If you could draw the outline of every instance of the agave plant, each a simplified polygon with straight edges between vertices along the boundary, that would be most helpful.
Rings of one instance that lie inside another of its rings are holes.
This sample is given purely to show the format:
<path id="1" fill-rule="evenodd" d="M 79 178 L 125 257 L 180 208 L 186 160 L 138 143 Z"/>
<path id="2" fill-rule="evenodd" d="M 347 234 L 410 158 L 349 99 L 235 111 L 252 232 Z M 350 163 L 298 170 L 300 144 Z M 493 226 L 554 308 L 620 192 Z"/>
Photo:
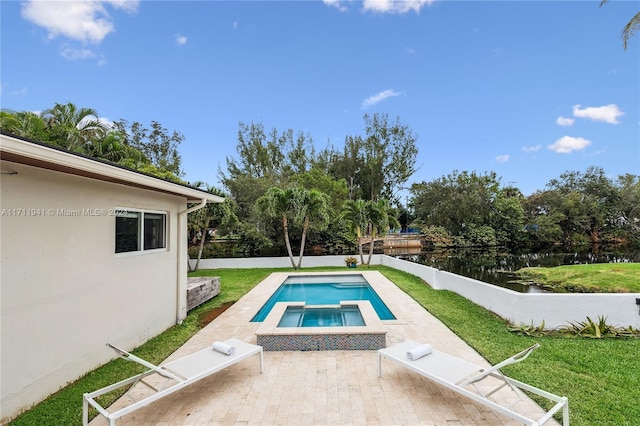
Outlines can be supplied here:
<path id="1" fill-rule="evenodd" d="M 597 322 L 588 317 L 585 321 L 577 322 L 569 322 L 567 326 L 562 326 L 556 329 L 545 329 L 545 325 L 544 320 L 539 326 L 535 326 L 533 322 L 529 325 L 521 323 L 519 326 L 509 322 L 508 330 L 519 335 L 534 337 L 535 336 L 552 336 L 563 335 L 567 337 L 607 338 L 626 337 L 640 337 L 640 330 L 634 328 L 630 326 L 626 327 L 616 327 L 607 323 L 605 316 L 599 316 Z"/>
<path id="2" fill-rule="evenodd" d="M 592 320 L 589 316 L 586 321 L 576 322 L 570 322 L 568 326 L 560 328 L 562 331 L 566 333 L 584 337 L 593 338 L 618 337 L 625 337 L 640 336 L 640 331 L 635 330 L 631 327 L 625 328 L 618 328 L 612 325 L 606 323 L 606 316 L 599 316 L 597 322 Z"/>
<path id="3" fill-rule="evenodd" d="M 538 326 L 534 326 L 533 322 L 529 325 L 522 323 L 519 325 L 509 324 L 508 330 L 517 333 L 518 335 L 533 336 L 541 336 L 549 334 L 549 330 L 545 330 L 545 322 L 544 321 Z"/>

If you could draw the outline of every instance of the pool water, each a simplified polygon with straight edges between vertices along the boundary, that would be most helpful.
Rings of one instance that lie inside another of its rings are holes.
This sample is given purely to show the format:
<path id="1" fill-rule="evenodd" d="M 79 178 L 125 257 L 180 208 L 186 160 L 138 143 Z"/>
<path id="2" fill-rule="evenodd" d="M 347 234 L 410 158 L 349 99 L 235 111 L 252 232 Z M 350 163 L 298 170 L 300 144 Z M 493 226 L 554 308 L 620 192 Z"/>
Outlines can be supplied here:
<path id="1" fill-rule="evenodd" d="M 341 301 L 360 300 L 368 300 L 381 320 L 393 320 L 395 317 L 363 276 L 355 274 L 351 275 L 297 276 L 287 278 L 250 321 L 255 322 L 262 322 L 277 302 L 303 302 L 307 305 L 339 305 Z"/>
<path id="2" fill-rule="evenodd" d="M 327 307 L 309 308 L 294 306 L 287 307 L 277 327 L 330 327 L 353 326 L 365 326 L 364 320 L 358 306 L 347 305 L 339 307 Z"/>

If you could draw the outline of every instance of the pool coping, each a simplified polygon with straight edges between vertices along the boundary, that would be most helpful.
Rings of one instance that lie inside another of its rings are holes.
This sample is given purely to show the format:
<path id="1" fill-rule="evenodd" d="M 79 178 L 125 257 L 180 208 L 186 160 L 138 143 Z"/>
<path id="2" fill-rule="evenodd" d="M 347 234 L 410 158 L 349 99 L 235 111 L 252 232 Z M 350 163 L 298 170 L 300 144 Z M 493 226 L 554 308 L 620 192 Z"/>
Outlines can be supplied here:
<path id="1" fill-rule="evenodd" d="M 329 305 L 307 305 L 303 302 L 277 302 L 259 326 L 255 333 L 257 341 L 267 351 L 294 350 L 376 350 L 386 347 L 386 341 L 387 329 L 370 302 L 366 300 L 345 300 L 340 302 L 340 306 L 349 305 L 358 307 L 365 323 L 364 326 L 301 327 L 277 327 L 287 307 L 292 306 L 312 306 L 316 307 L 339 306 L 335 304 Z M 283 273 L 278 275 L 279 280 L 273 280 L 277 285 L 273 287 L 273 292 L 289 277 L 338 275 L 362 276 L 385 304 L 386 303 L 374 286 L 363 272 L 346 272 L 329 273 L 325 272 L 311 273 Z"/>
<path id="2" fill-rule="evenodd" d="M 370 302 L 366 300 L 348 300 L 340 302 L 340 305 L 307 305 L 303 302 L 277 302 L 265 319 L 256 331 L 256 335 L 288 335 L 292 336 L 299 335 L 322 334 L 370 334 L 374 333 L 379 334 L 386 334 L 386 329 L 373 308 Z M 287 307 L 292 306 L 337 307 L 335 306 L 357 305 L 365 323 L 365 326 L 342 326 L 320 327 L 277 327 Z"/>

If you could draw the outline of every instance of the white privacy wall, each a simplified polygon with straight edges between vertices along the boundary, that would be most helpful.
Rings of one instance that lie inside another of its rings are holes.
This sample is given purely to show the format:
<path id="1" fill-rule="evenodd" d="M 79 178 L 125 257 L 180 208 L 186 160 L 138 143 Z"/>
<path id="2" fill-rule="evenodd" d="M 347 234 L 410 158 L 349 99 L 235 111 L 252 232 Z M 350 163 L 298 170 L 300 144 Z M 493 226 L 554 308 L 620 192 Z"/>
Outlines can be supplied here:
<path id="1" fill-rule="evenodd" d="M 133 348 L 175 324 L 177 307 L 177 211 L 186 206 L 187 199 L 12 163 L 11 167 L 18 174 L 2 175 L 0 205 L 5 214 L 0 218 L 1 234 L 1 371 L 0 419 L 9 418 L 113 357 L 114 353 L 105 346 L 107 342 L 129 349 Z M 146 209 L 166 212 L 168 225 L 167 239 L 168 249 L 158 253 L 115 255 L 115 219 L 111 212 L 115 207 Z M 97 215 L 68 215 L 64 213 L 83 209 L 103 211 Z M 32 209 L 37 214 L 12 214 L 10 209 Z"/>
<path id="2" fill-rule="evenodd" d="M 555 328 L 566 325 L 570 322 L 586 321 L 587 316 L 596 321 L 600 315 L 607 317 L 607 323 L 616 326 L 640 328 L 640 306 L 636 304 L 636 299 L 640 299 L 640 293 L 622 294 L 615 293 L 609 294 L 531 293 L 521 293 L 444 271 L 387 256 L 381 256 L 381 263 L 419 276 L 429 283 L 435 289 L 450 290 L 497 314 L 515 324 L 523 324 L 539 326 L 544 321 L 546 328 Z"/>
<path id="3" fill-rule="evenodd" d="M 450 290 L 516 324 L 533 324 L 539 326 L 544 321 L 546 328 L 555 328 L 566 325 L 570 322 L 585 321 L 587 316 L 596 321 L 600 315 L 607 317 L 607 323 L 618 326 L 640 328 L 640 306 L 636 304 L 636 298 L 640 299 L 640 293 L 624 294 L 592 294 L 522 293 L 430 267 L 384 255 L 373 255 L 371 263 L 389 266 L 420 277 L 435 289 Z M 266 258 L 218 259 L 202 259 L 200 265 L 201 269 L 268 267 L 292 267 L 288 257 L 264 257 Z M 304 256 L 302 267 L 323 266 L 344 266 L 344 256 Z"/>

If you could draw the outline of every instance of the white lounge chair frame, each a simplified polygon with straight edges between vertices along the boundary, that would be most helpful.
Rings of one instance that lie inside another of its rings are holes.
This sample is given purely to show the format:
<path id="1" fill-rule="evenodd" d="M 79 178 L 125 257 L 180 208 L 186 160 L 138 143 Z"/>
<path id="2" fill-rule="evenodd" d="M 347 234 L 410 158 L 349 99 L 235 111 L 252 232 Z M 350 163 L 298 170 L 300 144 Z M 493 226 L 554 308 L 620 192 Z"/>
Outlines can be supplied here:
<path id="1" fill-rule="evenodd" d="M 378 350 L 378 378 L 382 373 L 382 358 L 386 358 L 456 392 L 526 425 L 535 426 L 544 424 L 557 412 L 562 411 L 563 426 L 569 426 L 569 410 L 567 398 L 558 396 L 506 376 L 499 371 L 504 366 L 522 361 L 528 357 L 540 344 L 536 344 L 513 356 L 489 368 L 484 368 L 461 359 L 433 349 L 430 354 L 413 361 L 407 357 L 407 352 L 421 345 L 411 341 L 404 342 L 387 348 Z M 543 397 L 555 402 L 554 406 L 539 419 L 531 419 L 511 409 L 522 397 L 522 393 L 518 390 L 524 390 Z M 511 388 L 519 398 L 508 406 L 501 405 L 489 397 L 504 386 Z M 486 392 L 482 392 L 478 386 L 479 382 L 491 376 L 500 380 L 501 384 Z"/>
<path id="2" fill-rule="evenodd" d="M 223 354 L 214 350 L 210 347 L 162 365 L 157 366 L 144 360 L 113 345 L 106 343 L 121 357 L 130 361 L 136 362 L 148 368 L 145 372 L 90 393 L 84 393 L 83 398 L 83 425 L 88 425 L 88 411 L 89 405 L 93 406 L 100 414 L 108 420 L 110 426 L 115 426 L 116 420 L 136 410 L 190 385 L 223 369 L 256 354 L 260 354 L 260 372 L 263 373 L 263 350 L 261 346 L 251 344 L 232 338 L 223 342 L 226 344 L 235 347 L 235 353 L 231 355 Z M 138 400 L 129 395 L 134 402 L 126 407 L 110 413 L 94 399 L 99 396 L 125 386 L 134 385 L 139 382 L 150 388 L 154 393 Z M 142 380 L 151 374 L 157 374 L 166 379 L 160 388 Z"/>

